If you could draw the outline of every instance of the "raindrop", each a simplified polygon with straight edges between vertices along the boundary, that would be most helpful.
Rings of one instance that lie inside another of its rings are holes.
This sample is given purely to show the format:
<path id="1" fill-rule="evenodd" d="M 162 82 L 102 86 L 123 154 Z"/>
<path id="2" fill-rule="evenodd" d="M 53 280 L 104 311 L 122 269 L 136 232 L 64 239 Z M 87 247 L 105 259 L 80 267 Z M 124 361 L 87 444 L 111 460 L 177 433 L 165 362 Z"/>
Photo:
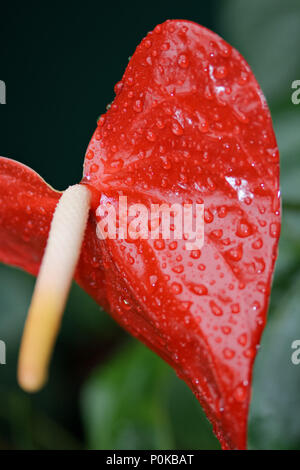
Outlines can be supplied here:
<path id="1" fill-rule="evenodd" d="M 237 303 L 231 305 L 231 309 L 232 313 L 236 314 L 240 312 L 240 305 Z"/>
<path id="2" fill-rule="evenodd" d="M 175 250 L 177 247 L 177 243 L 176 241 L 172 241 L 168 246 L 170 250 Z"/>
<path id="3" fill-rule="evenodd" d="M 159 239 L 154 241 L 154 246 L 156 250 L 163 250 L 165 247 L 165 241 L 161 239 Z"/>
<path id="4" fill-rule="evenodd" d="M 212 299 L 209 303 L 212 313 L 216 316 L 221 316 L 223 313 L 223 311 Z"/>
<path id="5" fill-rule="evenodd" d="M 203 264 L 199 264 L 198 267 L 198 268 L 200 271 L 204 271 L 206 268 L 207 267 Z"/>
<path id="6" fill-rule="evenodd" d="M 226 217 L 227 213 L 227 209 L 226 206 L 221 206 L 218 210 L 218 215 L 221 219 L 222 218 Z"/>
<path id="7" fill-rule="evenodd" d="M 172 131 L 174 135 L 179 136 L 183 135 L 183 129 L 179 123 L 175 122 L 172 125 Z"/>
<path id="8" fill-rule="evenodd" d="M 224 348 L 223 353 L 224 357 L 227 359 L 231 359 L 235 356 L 235 352 L 232 349 L 228 348 Z"/>
<path id="9" fill-rule="evenodd" d="M 187 56 L 184 54 L 180 54 L 182 55 L 179 55 L 178 59 L 178 63 L 179 67 L 184 69 L 188 68 L 189 64 L 189 60 Z"/>
<path id="10" fill-rule="evenodd" d="M 208 122 L 204 120 L 204 121 L 199 124 L 199 130 L 203 133 L 204 133 L 208 132 L 209 128 Z"/>
<path id="11" fill-rule="evenodd" d="M 172 271 L 175 273 L 179 274 L 183 272 L 184 270 L 184 269 L 183 265 L 179 265 L 174 267 L 173 266 Z"/>
<path id="12" fill-rule="evenodd" d="M 214 71 L 214 76 L 219 79 L 225 78 L 228 72 L 227 68 L 224 66 L 218 66 Z"/>
<path id="13" fill-rule="evenodd" d="M 116 95 L 117 95 L 122 91 L 123 87 L 123 83 L 124 82 L 120 81 L 115 85 L 114 90 Z"/>
<path id="14" fill-rule="evenodd" d="M 271 223 L 270 226 L 270 236 L 274 238 L 278 238 L 280 233 L 280 225 L 277 223 Z"/>
<path id="15" fill-rule="evenodd" d="M 252 248 L 256 249 L 260 249 L 263 245 L 263 242 L 261 238 L 258 239 L 252 243 Z"/>
<path id="16" fill-rule="evenodd" d="M 189 290 L 193 293 L 199 296 L 206 295 L 208 294 L 208 291 L 205 285 L 201 284 L 195 284 L 191 283 L 189 286 Z"/>
<path id="17" fill-rule="evenodd" d="M 248 334 L 245 333 L 241 334 L 238 338 L 238 342 L 241 346 L 245 346 L 247 343 L 247 335 Z"/>
<path id="18" fill-rule="evenodd" d="M 174 282 L 173 284 L 172 282 L 171 288 L 174 294 L 178 295 L 179 294 L 182 292 L 182 288 L 181 284 Z"/>
<path id="19" fill-rule="evenodd" d="M 241 219 L 238 223 L 237 229 L 236 232 L 237 236 L 241 238 L 245 238 L 251 235 L 253 231 L 252 232 L 252 228 L 249 224 L 245 219 Z"/>
<path id="20" fill-rule="evenodd" d="M 86 157 L 88 160 L 92 160 L 94 157 L 94 152 L 92 150 L 88 150 L 87 154 L 86 152 Z"/>
<path id="21" fill-rule="evenodd" d="M 143 108 L 143 104 L 141 100 L 137 99 L 139 100 L 136 100 L 133 106 L 134 111 L 139 112 L 141 112 Z"/>
<path id="22" fill-rule="evenodd" d="M 246 350 L 243 353 L 243 355 L 247 358 L 253 358 L 255 355 L 255 350 L 252 348 L 250 348 Z"/>
<path id="23" fill-rule="evenodd" d="M 96 173 L 98 171 L 99 167 L 97 164 L 92 164 L 90 167 L 90 172 L 92 173 Z"/>
<path id="24" fill-rule="evenodd" d="M 231 327 L 227 326 L 222 326 L 221 329 L 224 334 L 227 335 L 231 333 Z"/>
<path id="25" fill-rule="evenodd" d="M 241 259 L 243 255 L 243 251 L 242 246 L 241 244 L 234 248 L 233 248 L 226 252 L 227 257 L 232 261 L 236 262 L 241 260 Z"/>
<path id="26" fill-rule="evenodd" d="M 192 250 L 190 254 L 190 257 L 194 259 L 199 259 L 201 255 L 201 251 L 199 250 Z"/>
<path id="27" fill-rule="evenodd" d="M 260 282 L 257 283 L 257 288 L 258 292 L 265 293 L 266 293 L 267 290 L 266 285 L 265 283 L 260 281 Z"/>
<path id="28" fill-rule="evenodd" d="M 105 121 L 105 119 L 106 119 L 104 115 L 103 115 L 98 119 L 97 124 L 100 128 L 101 127 L 104 125 Z"/>
<path id="29" fill-rule="evenodd" d="M 120 300 L 122 300 L 122 305 L 125 310 L 130 310 L 131 308 L 131 306 L 127 299 L 124 298 Z"/>
<path id="30" fill-rule="evenodd" d="M 152 131 L 148 130 L 147 133 L 146 137 L 150 142 L 154 142 L 156 140 L 156 136 Z"/>
<path id="31" fill-rule="evenodd" d="M 205 209 L 204 212 L 204 219 L 206 223 L 212 223 L 214 219 L 214 217 L 212 213 L 209 209 Z"/>
<path id="32" fill-rule="evenodd" d="M 233 395 L 236 401 L 241 402 L 245 401 L 245 400 L 247 396 L 247 389 L 245 387 L 239 386 L 235 389 Z"/>

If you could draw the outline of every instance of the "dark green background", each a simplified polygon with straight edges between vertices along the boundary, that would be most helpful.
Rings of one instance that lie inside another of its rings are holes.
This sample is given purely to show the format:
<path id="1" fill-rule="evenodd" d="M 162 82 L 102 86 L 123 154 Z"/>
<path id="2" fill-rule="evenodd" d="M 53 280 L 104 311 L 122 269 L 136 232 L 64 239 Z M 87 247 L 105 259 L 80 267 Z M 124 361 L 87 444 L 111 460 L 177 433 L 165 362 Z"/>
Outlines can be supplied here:
<path id="1" fill-rule="evenodd" d="M 7 83 L 7 105 L 0 105 L 0 154 L 20 161 L 32 167 L 58 190 L 81 180 L 83 157 L 98 117 L 113 98 L 113 86 L 121 78 L 129 57 L 144 35 L 157 24 L 169 18 L 182 18 L 192 20 L 213 29 L 240 50 L 253 69 L 269 102 L 282 158 L 283 229 L 270 310 L 270 318 L 256 363 L 250 418 L 249 448 L 267 448 L 300 449 L 300 367 L 291 363 L 291 342 L 300 338 L 300 109 L 291 103 L 291 82 L 300 78 L 300 4 L 298 0 L 169 1 L 156 2 L 83 2 L 78 5 L 67 1 L 59 4 L 2 2 L 0 24 L 0 79 Z M 72 291 L 52 364 L 50 384 L 37 396 L 28 396 L 19 389 L 15 379 L 17 355 L 23 325 L 35 279 L 20 271 L 0 265 L 0 338 L 7 342 L 7 365 L 0 368 L 0 448 L 51 449 L 62 448 L 210 449 L 220 448 L 198 404 L 189 390 L 161 360 L 130 338 L 75 285 Z"/>

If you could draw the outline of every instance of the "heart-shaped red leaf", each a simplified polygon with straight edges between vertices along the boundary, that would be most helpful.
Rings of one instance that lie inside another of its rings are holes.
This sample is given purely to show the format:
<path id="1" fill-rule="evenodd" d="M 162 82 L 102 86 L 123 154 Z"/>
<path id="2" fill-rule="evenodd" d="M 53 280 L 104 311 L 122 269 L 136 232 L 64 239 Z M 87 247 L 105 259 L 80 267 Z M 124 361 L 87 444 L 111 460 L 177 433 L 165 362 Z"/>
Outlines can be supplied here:
<path id="1" fill-rule="evenodd" d="M 128 203 L 142 203 L 149 207 L 151 203 L 197 202 L 205 205 L 205 242 L 202 250 L 186 251 L 184 240 L 113 240 L 99 241 L 101 260 L 105 267 L 106 291 L 111 313 L 120 324 L 164 358 L 190 386 L 203 406 L 224 448 L 245 448 L 252 367 L 265 321 L 280 228 L 279 157 L 269 111 L 261 91 L 248 65 L 238 52 L 211 31 L 189 21 L 167 21 L 148 35 L 137 48 L 116 91 L 117 95 L 108 112 L 100 118 L 86 155 L 83 181 L 95 191 L 94 210 L 103 198 L 116 206 L 119 195 L 128 196 Z"/>
<path id="2" fill-rule="evenodd" d="M 83 183 L 89 186 L 93 194 L 91 211 L 75 277 L 79 284 L 125 328 L 164 358 L 189 385 L 205 409 L 223 448 L 245 448 L 252 367 L 266 318 L 271 281 L 280 230 L 279 157 L 268 107 L 250 68 L 242 57 L 218 36 L 202 27 L 187 21 L 170 21 L 158 26 L 139 45 L 128 66 L 122 80 L 116 87 L 117 96 L 106 115 L 101 117 L 86 154 Z M 19 266 L 34 274 L 38 271 L 52 216 L 60 194 L 54 191 L 34 172 L 23 165 L 0 157 L 0 261 Z M 100 240 L 97 236 L 97 206 L 106 200 L 117 207 L 119 196 L 127 196 L 129 203 L 142 203 L 149 208 L 151 203 L 205 203 L 205 243 L 201 250 L 188 251 L 184 240 Z"/>

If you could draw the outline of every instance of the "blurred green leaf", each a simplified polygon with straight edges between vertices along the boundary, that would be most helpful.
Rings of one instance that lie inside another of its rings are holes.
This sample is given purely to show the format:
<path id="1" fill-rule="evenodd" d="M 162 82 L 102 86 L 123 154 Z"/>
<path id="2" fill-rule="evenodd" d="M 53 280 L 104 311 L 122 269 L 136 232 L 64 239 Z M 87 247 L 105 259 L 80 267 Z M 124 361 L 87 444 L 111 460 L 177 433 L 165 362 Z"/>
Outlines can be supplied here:
<path id="1" fill-rule="evenodd" d="M 286 283 L 289 287 L 290 283 L 289 276 L 293 274 L 299 268 L 300 262 L 300 213 L 298 210 L 284 209 L 282 215 L 282 220 L 281 235 L 279 245 L 279 255 L 276 262 L 275 279 L 275 284 L 271 295 L 276 295 L 278 290 L 281 295 L 280 284 L 286 289 Z"/>
<path id="2" fill-rule="evenodd" d="M 160 358 L 140 344 L 130 342 L 128 346 L 120 350 L 118 355 L 103 367 L 97 369 L 88 381 L 82 392 L 82 413 L 89 447 L 95 449 L 217 449 L 221 447 L 212 432 L 212 428 L 205 416 L 200 405 L 190 390 Z"/>
<path id="3" fill-rule="evenodd" d="M 114 345 L 114 341 L 121 338 L 120 329 L 108 315 L 104 314 L 93 300 L 77 286 L 73 285 L 53 358 L 48 385 L 38 394 L 28 395 L 19 388 L 16 378 L 17 362 L 21 337 L 26 316 L 35 283 L 35 278 L 18 269 L 1 265 L 0 270 L 1 300 L 0 325 L 0 339 L 6 342 L 6 366 L 0 366 L 0 404 L 0 446 L 7 447 L 7 440 L 12 448 L 24 449 L 41 448 L 76 448 L 83 447 L 78 413 L 78 395 L 81 382 L 85 379 L 94 364 L 104 361 L 103 346 L 109 351 Z"/>
<path id="4" fill-rule="evenodd" d="M 231 0 L 225 0 L 222 4 L 219 20 L 222 33 L 227 41 L 234 45 L 243 55 L 251 67 L 263 90 L 273 107 L 274 103 L 289 102 L 291 94 L 291 82 L 300 77 L 300 58 L 298 52 L 298 45 L 300 41 L 300 25 L 299 0 L 253 0 L 249 1 Z"/>
<path id="5" fill-rule="evenodd" d="M 212 431 L 212 426 L 206 417 L 202 408 L 196 398 L 186 384 L 172 372 L 168 386 L 168 406 L 172 428 L 176 445 L 175 449 L 182 449 L 193 450 L 200 449 L 206 450 L 221 449 L 220 444 Z"/>
<path id="6" fill-rule="evenodd" d="M 95 449 L 152 449 L 173 448 L 173 442 L 170 430 L 170 425 L 166 410 L 166 380 L 169 375 L 168 366 L 142 345 L 135 344 L 122 349 L 116 357 L 94 373 L 84 388 L 82 398 L 83 417 L 87 435 L 89 447 Z"/>
<path id="7" fill-rule="evenodd" d="M 92 337 L 96 337 L 100 340 L 111 338 L 120 333 L 123 332 L 114 320 L 85 292 L 74 282 L 68 300 L 67 308 L 64 316 L 63 333 L 66 340 L 72 343 L 74 340 L 74 332 L 80 332 L 76 339 L 76 344 L 79 346 L 89 340 L 90 341 Z"/>
<path id="8" fill-rule="evenodd" d="M 300 127 L 300 109 L 294 106 L 293 110 L 278 114 L 273 115 L 274 126 L 281 158 L 281 176 L 280 174 L 282 192 L 284 204 L 298 205 L 298 209 L 300 210 L 300 189 L 299 185 L 300 179 L 300 167 L 299 163 L 300 157 L 300 135 L 299 131 Z M 291 103 L 290 107 L 293 107 Z"/>
<path id="9" fill-rule="evenodd" d="M 23 328 L 24 321 L 31 297 L 34 283 L 34 278 L 18 269 L 2 265 L 0 265 L 1 304 L 0 325 L 0 338 L 6 341 L 8 348 L 8 354 L 10 351 L 10 347 L 16 347 Z"/>
<path id="10" fill-rule="evenodd" d="M 300 338 L 300 317 L 299 313 L 300 297 L 300 272 L 294 280 L 290 279 L 291 286 L 286 292 L 270 317 L 264 335 L 254 370 L 253 393 L 253 399 L 251 404 L 250 417 L 249 447 L 253 449 L 300 449 L 300 365 L 294 365 L 291 360 L 293 350 L 291 346 L 293 341 Z"/>

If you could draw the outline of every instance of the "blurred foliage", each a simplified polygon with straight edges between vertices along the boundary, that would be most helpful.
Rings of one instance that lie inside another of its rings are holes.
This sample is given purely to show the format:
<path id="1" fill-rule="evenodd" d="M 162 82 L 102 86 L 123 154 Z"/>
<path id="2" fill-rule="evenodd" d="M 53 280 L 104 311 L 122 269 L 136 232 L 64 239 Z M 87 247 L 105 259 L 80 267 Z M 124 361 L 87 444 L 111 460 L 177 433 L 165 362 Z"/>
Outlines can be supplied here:
<path id="1" fill-rule="evenodd" d="M 21 65 L 30 77 L 31 95 L 24 98 L 20 94 L 20 84 L 13 82 L 10 107 L 0 107 L 1 126 L 0 153 L 16 158 L 33 167 L 55 186 L 63 187 L 80 178 L 82 156 L 98 115 L 112 96 L 112 85 L 120 78 L 128 57 L 143 35 L 156 24 L 168 18 L 187 18 L 203 24 L 219 33 L 242 53 L 252 68 L 267 98 L 271 111 L 281 156 L 281 182 L 283 198 L 283 221 L 279 252 L 267 325 L 255 366 L 249 430 L 249 447 L 253 449 L 300 449 L 300 367 L 291 363 L 291 342 L 300 336 L 300 108 L 291 103 L 291 82 L 300 78 L 300 57 L 297 51 L 300 35 L 300 4 L 298 0 L 255 0 L 249 1 L 226 0 L 215 2 L 189 2 L 194 5 L 166 1 L 146 12 L 139 2 L 120 6 L 105 4 L 105 8 L 96 10 L 86 2 L 78 9 L 43 12 L 42 8 L 22 10 L 29 22 L 24 23 L 9 10 L 4 27 L 16 29 L 17 43 L 10 46 L 10 54 L 14 54 L 23 29 L 33 31 L 24 36 L 25 43 L 18 53 L 20 65 L 12 64 L 15 75 Z M 7 366 L 0 366 L 0 449 L 106 449 L 218 449 L 219 445 L 198 403 L 190 391 L 168 366 L 145 347 L 129 337 L 77 286 L 73 286 L 54 357 L 48 387 L 36 396 L 28 396 L 17 387 L 15 378 L 18 349 L 23 325 L 34 283 L 33 277 L 16 269 L 0 266 L 0 337 L 7 343 Z M 18 139 L 14 138 L 16 120 L 24 124 L 18 128 Z M 1 62 L 5 67 L 6 52 L 2 50 Z M 40 38 L 42 53 L 35 38 Z"/>
<path id="2" fill-rule="evenodd" d="M 300 449 L 300 431 L 299 427 L 300 406 L 299 401 L 300 379 L 300 372 L 291 361 L 291 344 L 296 338 L 300 338 L 299 334 L 300 324 L 299 315 L 300 271 L 276 305 L 273 304 L 272 314 L 265 332 L 262 347 L 262 352 L 258 357 L 255 369 L 255 377 L 253 391 L 253 396 L 250 419 L 249 447 L 256 449 Z"/>
<path id="3" fill-rule="evenodd" d="M 82 410 L 89 447 L 95 449 L 170 449 L 174 448 L 183 449 L 210 449 L 219 448 L 218 442 L 212 434 L 210 427 L 199 404 L 187 388 L 175 375 L 171 368 L 144 346 L 136 343 L 121 349 L 118 353 L 108 364 L 96 370 L 83 388 L 82 399 Z"/>
<path id="4" fill-rule="evenodd" d="M 238 0 L 223 1 L 219 16 L 220 33 L 242 53 L 252 68 L 265 94 L 270 107 L 281 158 L 281 187 L 283 206 L 282 229 L 269 312 L 269 319 L 255 364 L 249 430 L 249 449 L 300 449 L 300 368 L 291 363 L 292 345 L 293 340 L 300 338 L 300 142 L 300 107 L 291 103 L 291 83 L 300 77 L 300 58 L 296 51 L 296 46 L 300 39 L 300 5 L 298 0 L 290 0 L 283 2 L 279 0 L 253 0 L 249 2 L 242 2 Z"/>

